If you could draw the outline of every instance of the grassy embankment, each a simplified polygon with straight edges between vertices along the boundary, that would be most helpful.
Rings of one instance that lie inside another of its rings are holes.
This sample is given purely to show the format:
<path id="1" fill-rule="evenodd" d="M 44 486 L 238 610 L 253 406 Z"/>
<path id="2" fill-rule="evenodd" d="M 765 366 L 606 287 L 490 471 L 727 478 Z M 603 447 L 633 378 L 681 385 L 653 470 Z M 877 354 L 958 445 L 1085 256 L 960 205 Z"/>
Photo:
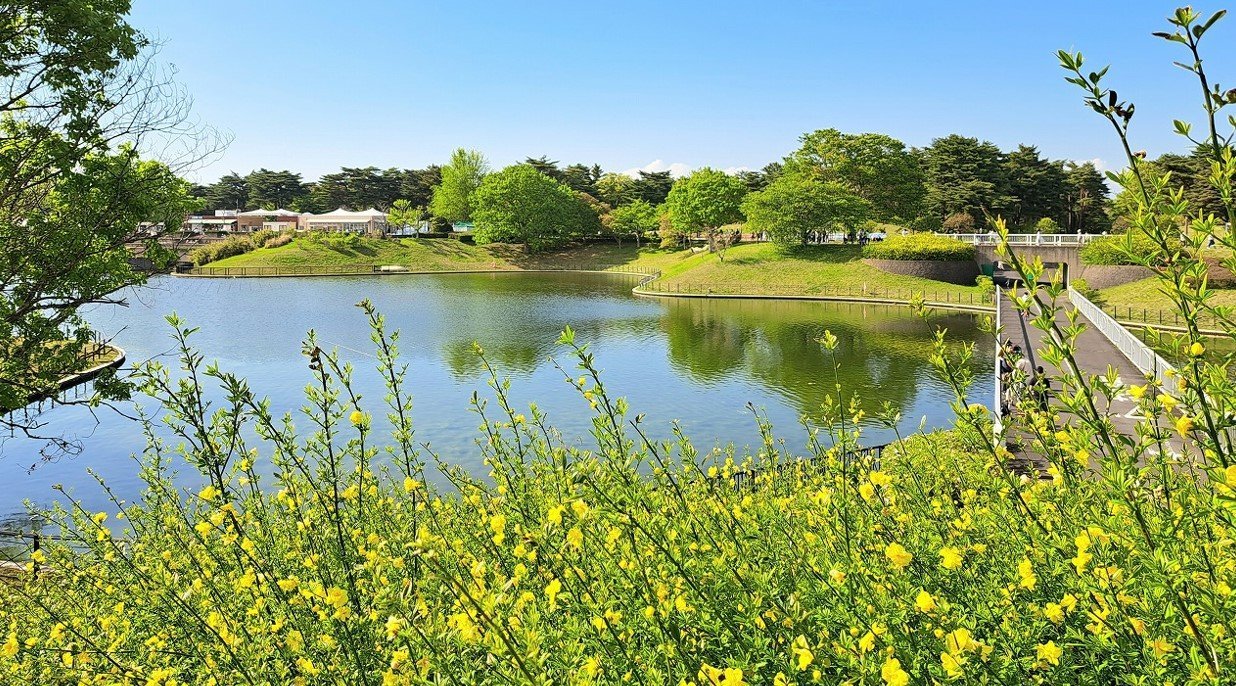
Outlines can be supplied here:
<path id="1" fill-rule="evenodd" d="M 401 265 L 415 271 L 488 270 L 591 268 L 661 270 L 663 276 L 649 288 L 667 292 L 766 295 L 868 295 L 878 297 L 908 298 L 911 291 L 923 293 L 928 300 L 980 301 L 981 290 L 973 286 L 958 286 L 932 280 L 889 274 L 863 263 L 857 246 L 814 246 L 785 250 L 771 244 L 742 244 L 728 249 L 723 262 L 714 254 L 644 248 L 637 250 L 634 245 L 593 244 L 545 254 L 525 255 L 520 247 L 504 245 L 476 246 L 448 240 L 363 240 L 352 247 L 336 248 L 320 242 L 298 240 L 284 246 L 263 249 L 211 263 L 208 267 L 273 267 L 345 266 L 361 264 Z"/>

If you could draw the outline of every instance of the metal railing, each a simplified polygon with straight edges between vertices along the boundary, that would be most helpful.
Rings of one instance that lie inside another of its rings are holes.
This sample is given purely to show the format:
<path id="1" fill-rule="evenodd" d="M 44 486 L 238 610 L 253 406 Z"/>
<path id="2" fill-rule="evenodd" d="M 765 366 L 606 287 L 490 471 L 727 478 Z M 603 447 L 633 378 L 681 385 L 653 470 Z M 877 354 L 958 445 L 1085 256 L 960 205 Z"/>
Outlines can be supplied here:
<path id="1" fill-rule="evenodd" d="M 1072 287 L 1067 290 L 1071 302 L 1090 322 L 1101 333 L 1135 366 L 1144 373 L 1155 377 L 1167 392 L 1174 392 L 1176 385 L 1169 373 L 1175 375 L 1175 368 L 1130 331 Z"/>
<path id="2" fill-rule="evenodd" d="M 710 286 L 676 282 L 663 283 L 651 283 L 641 288 L 640 293 L 655 295 L 733 296 L 738 297 L 783 297 L 809 299 L 813 297 L 854 299 L 859 300 L 882 300 L 894 303 L 908 303 L 920 298 L 927 304 L 948 304 L 979 307 L 989 307 L 993 302 L 993 294 L 975 289 L 953 290 L 876 287 L 864 284 L 860 286 L 838 286 L 826 284 L 812 287 L 763 285 L 758 293 L 736 287 L 716 285 Z"/>
<path id="3" fill-rule="evenodd" d="M 792 470 L 801 470 L 805 473 L 822 471 L 824 461 L 816 457 L 791 460 L 770 466 L 745 469 L 733 473 L 730 478 L 737 490 L 754 488 L 761 478 L 775 479 Z M 861 447 L 847 450 L 839 457 L 843 463 L 864 462 L 870 470 L 880 470 L 883 450 L 890 444 L 883 444 L 875 446 Z"/>
<path id="4" fill-rule="evenodd" d="M 996 284 L 995 293 L 996 311 L 994 319 L 996 352 L 996 368 L 992 411 L 993 421 L 993 436 L 997 439 L 1003 435 L 1003 400 L 1002 377 L 1000 370 L 1000 365 L 1003 353 L 1003 343 L 1001 339 L 1002 331 L 1001 310 L 1000 305 L 1002 294 L 1002 288 Z"/>
<path id="5" fill-rule="evenodd" d="M 1101 235 L 1093 234 L 1036 234 L 1009 234 L 1007 244 L 1014 246 L 1079 246 L 1101 237 Z M 938 232 L 934 235 L 951 238 L 976 245 L 992 246 L 1000 244 L 1000 237 L 993 232 L 980 233 L 955 234 Z"/>

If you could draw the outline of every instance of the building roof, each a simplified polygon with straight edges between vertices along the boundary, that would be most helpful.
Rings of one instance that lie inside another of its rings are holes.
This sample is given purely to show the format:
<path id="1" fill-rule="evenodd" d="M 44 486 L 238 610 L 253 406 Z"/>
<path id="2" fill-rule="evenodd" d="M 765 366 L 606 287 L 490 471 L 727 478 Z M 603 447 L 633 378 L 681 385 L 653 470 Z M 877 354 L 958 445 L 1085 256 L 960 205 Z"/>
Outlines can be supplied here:
<path id="1" fill-rule="evenodd" d="M 260 209 L 243 212 L 239 212 L 236 216 L 243 217 L 258 217 L 275 216 L 296 217 L 300 214 L 281 208 L 273 210 L 266 210 Z"/>
<path id="2" fill-rule="evenodd" d="M 340 208 L 334 211 L 321 214 L 308 214 L 304 215 L 307 220 L 314 221 L 365 222 L 375 219 L 385 220 L 387 215 L 373 208 L 358 212 L 353 212 Z"/>

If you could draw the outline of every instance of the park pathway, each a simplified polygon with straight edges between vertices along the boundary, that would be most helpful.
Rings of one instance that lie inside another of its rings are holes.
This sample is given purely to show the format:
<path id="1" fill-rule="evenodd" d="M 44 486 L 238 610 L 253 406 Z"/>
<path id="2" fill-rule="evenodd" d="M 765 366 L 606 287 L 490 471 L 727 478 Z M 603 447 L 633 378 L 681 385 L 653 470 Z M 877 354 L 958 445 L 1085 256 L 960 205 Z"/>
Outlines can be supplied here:
<path id="1" fill-rule="evenodd" d="M 1109 368 L 1114 368 L 1123 385 L 1140 385 L 1147 382 L 1147 374 L 1139 369 L 1095 324 L 1079 312 L 1078 321 L 1086 326 L 1077 338 L 1074 358 L 1082 373 L 1089 375 L 1106 374 Z M 1044 341 L 1049 334 L 1035 327 L 1032 320 L 1040 313 L 1036 305 L 1029 314 L 1020 313 L 1014 306 L 1010 297 L 1013 288 L 1001 289 L 998 300 L 1000 329 L 998 341 L 1008 341 L 1030 355 L 1033 367 L 1043 366 L 1054 392 L 1059 392 L 1063 385 L 1061 381 L 1065 371 L 1043 360 Z M 1137 423 L 1141 418 L 1137 401 L 1125 393 L 1120 393 L 1105 406 L 1102 396 L 1095 399 L 1100 411 L 1106 412 L 1116 431 L 1133 437 Z M 1006 431 L 1005 440 L 1020 462 L 1046 467 L 1043 457 L 1030 449 L 1030 437 L 1018 431 Z M 1062 329 L 1070 325 L 1065 312 L 1070 308 L 1067 298 L 1055 315 L 1056 325 Z M 1184 445 L 1170 428 L 1165 428 L 1173 437 L 1169 444 L 1172 451 L 1178 453 L 1184 449 Z M 1061 417 L 1066 424 L 1073 416 L 1066 413 Z M 1024 287 L 1015 290 L 1020 294 L 1026 293 Z M 1000 404 L 997 399 L 997 412 Z"/>

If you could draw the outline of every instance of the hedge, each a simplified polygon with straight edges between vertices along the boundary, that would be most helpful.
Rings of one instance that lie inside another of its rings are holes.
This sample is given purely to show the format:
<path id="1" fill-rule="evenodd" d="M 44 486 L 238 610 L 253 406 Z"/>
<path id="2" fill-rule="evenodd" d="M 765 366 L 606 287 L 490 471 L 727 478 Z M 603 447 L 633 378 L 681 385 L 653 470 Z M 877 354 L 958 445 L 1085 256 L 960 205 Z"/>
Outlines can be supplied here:
<path id="1" fill-rule="evenodd" d="M 1158 252 L 1157 247 L 1151 239 L 1143 233 L 1113 235 L 1096 238 L 1081 247 L 1079 254 L 1083 264 L 1109 266 L 1142 264 L 1138 256 L 1154 254 Z"/>
<path id="2" fill-rule="evenodd" d="M 954 239 L 925 233 L 893 235 L 882 241 L 869 244 L 863 248 L 863 257 L 872 259 L 954 261 L 975 259 L 976 253 L 974 246 Z"/>

